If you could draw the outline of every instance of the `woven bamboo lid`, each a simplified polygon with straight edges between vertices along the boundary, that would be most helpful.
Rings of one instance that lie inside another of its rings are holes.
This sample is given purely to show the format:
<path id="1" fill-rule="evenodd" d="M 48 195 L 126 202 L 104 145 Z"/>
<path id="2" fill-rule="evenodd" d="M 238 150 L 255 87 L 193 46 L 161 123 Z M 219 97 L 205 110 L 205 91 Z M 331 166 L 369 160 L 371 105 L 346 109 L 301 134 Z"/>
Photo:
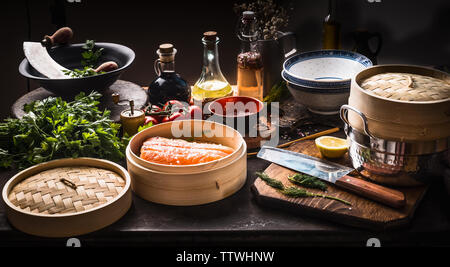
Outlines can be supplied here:
<path id="1" fill-rule="evenodd" d="M 131 181 L 128 172 L 121 166 L 109 161 L 89 158 L 81 158 L 77 159 L 62 159 L 40 164 L 21 172 L 9 180 L 3 189 L 2 196 L 6 206 L 6 214 L 10 223 L 17 229 L 26 233 L 42 237 L 60 238 L 84 235 L 101 229 L 114 223 L 127 213 L 132 204 Z"/>
<path id="2" fill-rule="evenodd" d="M 103 169 L 88 167 L 70 167 L 66 168 L 60 168 L 44 171 L 25 180 L 14 187 L 10 193 L 9 199 L 13 205 L 25 211 L 37 214 L 46 214 L 50 215 L 61 214 L 70 214 L 87 211 L 108 203 L 112 201 L 121 193 L 125 186 L 125 180 L 117 174 L 111 171 Z"/>
<path id="3" fill-rule="evenodd" d="M 436 101 L 450 99 L 450 84 L 443 80 L 437 78 L 415 74 L 403 73 L 384 73 L 373 76 L 367 79 L 362 82 L 361 87 L 366 90 L 376 95 L 389 99 L 413 102 L 419 102 Z"/>

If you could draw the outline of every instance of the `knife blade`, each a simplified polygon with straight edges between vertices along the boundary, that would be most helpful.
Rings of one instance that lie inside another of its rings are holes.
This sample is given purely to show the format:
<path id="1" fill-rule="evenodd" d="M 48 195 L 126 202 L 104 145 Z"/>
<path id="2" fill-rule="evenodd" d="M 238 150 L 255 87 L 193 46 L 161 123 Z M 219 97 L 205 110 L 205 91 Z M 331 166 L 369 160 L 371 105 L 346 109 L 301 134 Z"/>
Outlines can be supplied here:
<path id="1" fill-rule="evenodd" d="M 41 43 L 35 42 L 23 42 L 23 49 L 26 57 L 32 67 L 37 71 L 48 78 L 53 79 L 70 79 L 70 76 L 65 75 L 63 71 L 69 71 L 67 69 L 57 63 L 49 54 L 47 50 Z"/>
<path id="2" fill-rule="evenodd" d="M 265 160 L 298 172 L 312 176 L 333 184 L 348 191 L 395 208 L 403 208 L 406 204 L 406 197 L 402 192 L 368 182 L 364 180 L 349 176 L 347 175 L 355 170 L 354 169 L 335 163 L 312 157 L 307 155 L 272 147 L 263 147 L 258 154 L 258 158 Z"/>

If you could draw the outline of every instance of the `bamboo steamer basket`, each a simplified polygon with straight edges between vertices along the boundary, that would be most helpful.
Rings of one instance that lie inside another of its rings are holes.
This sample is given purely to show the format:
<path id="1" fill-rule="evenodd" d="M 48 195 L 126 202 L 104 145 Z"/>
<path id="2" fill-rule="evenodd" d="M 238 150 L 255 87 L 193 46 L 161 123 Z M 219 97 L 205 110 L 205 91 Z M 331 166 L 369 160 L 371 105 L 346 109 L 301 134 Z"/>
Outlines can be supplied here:
<path id="1" fill-rule="evenodd" d="M 450 77 L 448 74 L 432 69 L 417 66 L 401 65 L 381 65 L 364 70 L 360 73 L 352 80 L 351 95 L 349 101 L 349 106 L 359 111 L 367 117 L 367 124 L 369 128 L 369 132 L 375 137 L 380 139 L 404 142 L 427 142 L 450 138 L 450 98 L 441 99 L 429 101 L 409 101 L 392 99 L 378 95 L 361 87 L 363 82 L 377 75 L 388 74 L 383 76 L 385 80 L 379 82 L 377 90 L 391 90 L 391 87 L 409 87 L 416 94 L 425 94 L 424 97 L 427 97 L 431 90 L 414 90 L 414 79 L 407 81 L 404 79 L 393 76 L 389 78 L 389 73 L 411 74 L 411 77 L 418 75 L 432 77 L 441 80 L 443 85 L 448 84 L 450 87 Z M 348 117 L 349 125 L 361 132 L 366 132 L 365 126 L 360 115 L 354 112 L 349 112 Z M 422 87 L 428 83 L 422 81 Z M 430 87 L 435 85 L 430 84 Z"/>
<path id="2" fill-rule="evenodd" d="M 138 153 L 132 151 L 133 143 L 128 146 L 126 153 L 128 169 L 131 179 L 131 186 L 135 194 L 148 201 L 160 204 L 174 206 L 193 206 L 207 204 L 222 200 L 236 193 L 245 185 L 247 176 L 247 146 L 244 141 L 238 155 L 231 160 L 214 165 L 214 168 L 208 168 L 195 166 L 189 166 L 183 170 L 187 172 L 162 172 L 149 168 L 140 164 L 132 154 Z M 205 121 L 196 121 L 195 123 L 208 124 L 213 123 L 219 130 L 226 126 L 217 123 Z M 231 137 L 215 138 L 216 143 L 223 144 L 228 143 Z M 211 141 L 211 139 L 203 135 L 195 140 L 207 141 Z M 170 137 L 170 127 L 167 127 L 168 132 L 162 137 Z M 169 168 L 174 166 L 164 166 Z"/>
<path id="3" fill-rule="evenodd" d="M 207 204 L 222 200 L 238 192 L 246 184 L 247 170 L 247 153 L 245 151 L 234 161 L 223 167 L 212 170 L 199 173 L 181 174 L 162 173 L 148 169 L 137 164 L 129 155 L 130 151 L 127 149 L 127 160 L 128 168 L 132 181 L 132 188 L 135 194 L 144 199 L 151 202 L 165 205 L 176 206 L 193 206 Z"/>
<path id="4" fill-rule="evenodd" d="M 197 173 L 209 170 L 213 170 L 225 166 L 237 158 L 241 156 L 242 152 L 246 151 L 245 140 L 239 132 L 232 128 L 215 122 L 195 120 L 189 120 L 187 121 L 178 121 L 160 124 L 150 128 L 134 136 L 129 145 L 130 152 L 129 154 L 132 159 L 139 165 L 152 170 L 165 173 L 176 173 L 180 174 Z M 140 150 L 144 142 L 151 137 L 175 138 L 172 132 L 172 128 L 177 129 L 183 129 L 186 127 L 191 127 L 188 131 L 192 137 L 197 133 L 197 136 L 194 141 L 221 144 L 233 148 L 234 152 L 230 155 L 222 159 L 203 164 L 180 166 L 172 166 L 154 163 L 144 160 L 140 158 Z M 211 135 L 209 137 L 202 133 L 201 129 L 211 130 Z M 225 136 L 223 137 L 216 137 L 218 136 Z"/>
<path id="5" fill-rule="evenodd" d="M 6 214 L 11 224 L 17 229 L 31 235 L 48 238 L 63 238 L 84 235 L 99 230 L 112 224 L 124 216 L 132 205 L 131 180 L 126 170 L 117 164 L 103 160 L 86 158 L 58 160 L 38 165 L 21 172 L 12 178 L 5 186 L 2 193 L 3 199 L 6 204 Z"/>

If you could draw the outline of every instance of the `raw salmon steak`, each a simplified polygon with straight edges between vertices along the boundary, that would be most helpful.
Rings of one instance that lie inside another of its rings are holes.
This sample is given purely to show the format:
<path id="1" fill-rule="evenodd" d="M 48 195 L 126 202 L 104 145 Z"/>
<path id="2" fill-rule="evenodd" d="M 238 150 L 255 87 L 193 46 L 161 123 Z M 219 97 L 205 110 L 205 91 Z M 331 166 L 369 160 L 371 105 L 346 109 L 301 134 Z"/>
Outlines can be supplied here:
<path id="1" fill-rule="evenodd" d="M 158 137 L 154 137 L 145 141 L 141 149 L 141 159 L 154 163 L 166 165 L 182 166 L 191 165 L 195 165 L 210 162 L 224 158 L 230 155 L 235 151 L 232 148 L 218 144 L 189 142 L 179 139 L 170 139 Z"/>

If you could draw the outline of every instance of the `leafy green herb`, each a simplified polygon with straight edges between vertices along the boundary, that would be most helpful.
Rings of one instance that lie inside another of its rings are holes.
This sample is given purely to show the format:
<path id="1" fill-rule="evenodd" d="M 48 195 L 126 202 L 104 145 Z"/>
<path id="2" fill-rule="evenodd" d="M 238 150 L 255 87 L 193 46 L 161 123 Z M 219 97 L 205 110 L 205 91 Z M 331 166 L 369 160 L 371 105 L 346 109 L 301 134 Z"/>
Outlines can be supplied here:
<path id="1" fill-rule="evenodd" d="M 26 105 L 24 109 L 27 114 L 21 119 L 8 119 L 0 125 L 0 166 L 5 168 L 14 167 L 22 169 L 41 163 L 56 159 L 67 158 L 90 157 L 119 161 L 124 160 L 124 151 L 128 140 L 119 138 L 120 125 L 114 123 L 110 118 L 110 111 L 100 111 L 98 107 L 101 94 L 94 92 L 87 96 L 83 93 L 76 97 L 75 101 L 68 103 L 59 98 L 52 97 Z"/>
<path id="2" fill-rule="evenodd" d="M 98 65 L 98 62 L 103 53 L 104 49 L 103 48 L 95 49 L 95 40 L 87 40 L 85 44 L 82 47 L 83 51 L 81 55 L 82 57 L 81 64 L 83 67 L 83 69 L 63 70 L 64 74 L 73 78 L 81 78 L 95 76 L 100 74 L 104 74 L 105 72 L 96 73 L 94 68 Z"/>
<path id="3" fill-rule="evenodd" d="M 267 174 L 263 173 L 256 173 L 256 175 L 268 185 L 273 188 L 283 191 L 285 188 L 282 182 L 279 181 L 275 179 L 270 178 Z"/>
<path id="4" fill-rule="evenodd" d="M 87 40 L 85 44 L 82 48 L 85 51 L 81 54 L 83 59 L 81 62 L 84 68 L 85 67 L 89 67 L 93 68 L 97 65 L 100 58 L 101 57 L 104 50 L 103 48 L 96 49 L 95 41 L 93 40 Z"/>
<path id="5" fill-rule="evenodd" d="M 268 95 L 264 98 L 264 102 L 270 104 L 276 102 L 280 102 L 288 96 L 289 96 L 289 92 L 285 81 L 281 81 L 272 88 Z"/>
<path id="6" fill-rule="evenodd" d="M 79 78 L 95 76 L 100 74 L 104 74 L 106 72 L 101 72 L 97 73 L 93 68 L 89 67 L 84 67 L 84 69 L 82 70 L 77 69 L 71 70 L 63 70 L 64 74 L 71 77 L 75 78 Z"/>
<path id="7" fill-rule="evenodd" d="M 154 126 L 152 122 L 151 122 L 146 125 L 141 126 L 138 128 L 138 132 L 141 132 L 145 130 Z"/>
<path id="8" fill-rule="evenodd" d="M 267 174 L 263 173 L 256 173 L 258 177 L 264 181 L 267 185 L 277 190 L 284 195 L 291 198 L 323 198 L 332 200 L 337 201 L 349 206 L 353 205 L 349 202 L 342 199 L 336 198 L 331 196 L 309 192 L 307 190 L 295 187 L 291 187 L 287 188 L 279 181 L 275 179 L 270 178 Z"/>
<path id="9" fill-rule="evenodd" d="M 328 187 L 326 183 L 315 177 L 310 176 L 305 174 L 295 174 L 295 175 L 288 177 L 289 181 L 294 184 L 297 185 L 312 189 L 318 189 L 322 191 L 327 191 Z"/>
<path id="10" fill-rule="evenodd" d="M 282 192 L 285 196 L 293 198 L 306 198 L 310 197 L 315 198 L 323 198 L 337 201 L 349 206 L 353 206 L 350 202 L 346 201 L 345 200 L 330 196 L 321 194 L 317 194 L 309 192 L 307 190 L 295 187 L 289 187 Z"/>

